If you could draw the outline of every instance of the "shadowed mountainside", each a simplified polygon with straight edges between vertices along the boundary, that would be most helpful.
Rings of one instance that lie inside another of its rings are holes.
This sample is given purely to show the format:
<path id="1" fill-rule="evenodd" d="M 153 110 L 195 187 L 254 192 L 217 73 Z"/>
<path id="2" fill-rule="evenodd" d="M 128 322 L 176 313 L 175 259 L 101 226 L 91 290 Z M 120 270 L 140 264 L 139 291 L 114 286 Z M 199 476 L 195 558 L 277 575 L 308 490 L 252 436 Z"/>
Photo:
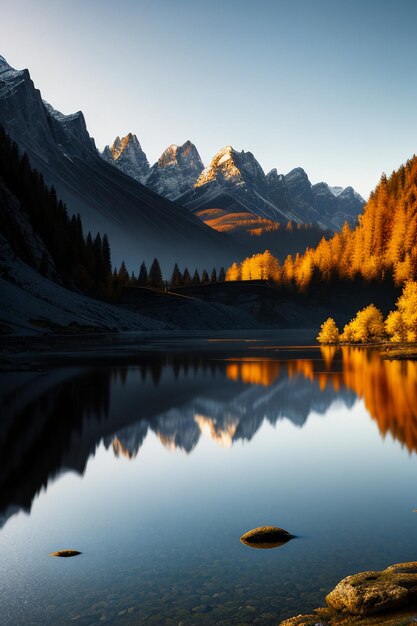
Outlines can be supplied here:
<path id="1" fill-rule="evenodd" d="M 151 261 L 156 255 L 163 266 L 170 270 L 175 261 L 199 266 L 208 265 L 214 257 L 223 264 L 241 254 L 239 246 L 207 226 L 180 205 L 173 203 L 150 190 L 104 161 L 97 151 L 93 140 L 89 136 L 83 114 L 79 112 L 71 115 L 64 115 L 42 100 L 40 92 L 34 85 L 27 70 L 17 71 L 10 67 L 4 58 L 0 56 L 0 123 L 22 151 L 27 151 L 32 166 L 42 173 L 47 183 L 54 186 L 59 196 L 67 205 L 70 212 L 80 214 L 86 231 L 107 233 L 111 242 L 113 261 L 119 265 L 123 258 L 130 268 L 138 268 L 143 259 Z"/>

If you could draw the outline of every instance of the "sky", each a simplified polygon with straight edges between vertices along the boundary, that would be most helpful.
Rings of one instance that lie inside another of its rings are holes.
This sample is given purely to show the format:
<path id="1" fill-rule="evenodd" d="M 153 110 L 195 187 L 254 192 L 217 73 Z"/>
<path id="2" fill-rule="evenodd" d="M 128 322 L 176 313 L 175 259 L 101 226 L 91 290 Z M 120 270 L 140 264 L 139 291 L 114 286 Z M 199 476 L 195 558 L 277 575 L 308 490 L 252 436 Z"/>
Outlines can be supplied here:
<path id="1" fill-rule="evenodd" d="M 266 172 L 275 167 L 281 174 L 301 165 L 314 183 L 324 180 L 331 185 L 353 186 L 366 198 L 384 172 L 389 173 L 416 152 L 417 140 L 417 0 L 245 0 L 35 0 L 14 0 L 3 5 L 0 52 L 15 69 L 28 68 L 34 82 L 46 100 L 65 114 L 83 110 L 89 131 L 100 150 L 117 136 L 134 132 L 152 164 L 169 144 L 191 140 L 197 147 L 206 166 L 217 151 L 225 145 L 252 152 Z"/>

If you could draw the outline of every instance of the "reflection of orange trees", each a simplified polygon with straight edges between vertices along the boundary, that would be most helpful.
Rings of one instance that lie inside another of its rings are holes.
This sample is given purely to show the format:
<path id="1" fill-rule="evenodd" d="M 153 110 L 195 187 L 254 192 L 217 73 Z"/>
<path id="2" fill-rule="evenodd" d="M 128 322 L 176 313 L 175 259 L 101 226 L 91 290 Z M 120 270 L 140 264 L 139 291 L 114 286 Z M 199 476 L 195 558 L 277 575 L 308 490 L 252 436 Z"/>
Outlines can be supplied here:
<path id="1" fill-rule="evenodd" d="M 381 360 L 377 353 L 358 348 L 342 347 L 343 361 L 343 373 L 345 385 L 356 393 L 359 397 L 363 397 L 367 409 L 371 416 L 377 421 L 380 432 L 384 435 L 389 431 L 395 439 L 405 444 L 409 451 L 417 451 L 417 361 L 397 361 Z"/>
<path id="2" fill-rule="evenodd" d="M 269 386 L 275 381 L 279 374 L 279 364 L 277 361 L 259 360 L 249 360 L 243 359 L 227 365 L 226 372 L 227 377 L 232 380 L 241 380 L 242 382 L 256 385 Z"/>
<path id="3" fill-rule="evenodd" d="M 330 384 L 337 391 L 342 387 L 352 390 L 358 397 L 362 398 L 371 417 L 376 420 L 381 434 L 385 436 L 387 432 L 406 446 L 409 451 L 417 451 L 417 361 L 394 361 L 381 359 L 378 352 L 356 347 L 343 346 L 339 348 L 332 346 L 324 346 L 320 348 L 322 359 L 299 359 L 288 361 L 285 365 L 290 378 L 301 376 L 312 382 L 317 382 L 322 391 Z M 228 378 L 251 384 L 270 386 L 276 381 L 283 364 L 272 360 L 247 361 L 241 360 L 229 364 L 226 371 Z M 341 357 L 341 363 L 337 356 Z"/>
<path id="4" fill-rule="evenodd" d="M 288 362 L 288 371 L 290 378 L 301 375 L 312 382 L 316 381 L 319 383 L 319 387 L 322 391 L 326 388 L 328 384 L 332 384 L 333 388 L 337 391 L 339 390 L 343 381 L 343 376 L 341 372 L 331 372 L 329 371 L 334 355 L 322 349 L 322 353 L 325 367 L 323 370 L 322 362 L 309 359 L 300 359 Z M 329 350 L 334 347 L 328 347 Z"/>

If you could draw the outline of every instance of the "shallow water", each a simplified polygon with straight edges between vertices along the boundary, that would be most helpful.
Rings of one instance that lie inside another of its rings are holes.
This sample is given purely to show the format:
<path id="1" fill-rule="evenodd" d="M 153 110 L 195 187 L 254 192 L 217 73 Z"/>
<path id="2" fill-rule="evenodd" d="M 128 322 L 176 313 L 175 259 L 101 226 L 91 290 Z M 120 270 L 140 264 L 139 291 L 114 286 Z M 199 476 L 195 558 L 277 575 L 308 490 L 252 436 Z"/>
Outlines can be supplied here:
<path id="1" fill-rule="evenodd" d="M 263 341 L 237 349 L 225 342 L 218 351 L 185 352 L 164 350 L 138 357 L 130 367 L 60 368 L 39 372 L 1 375 L 0 474 L 0 624 L 277 624 L 281 619 L 322 605 L 325 594 L 346 574 L 417 559 L 417 461 L 417 363 L 381 361 L 377 352 L 355 349 L 282 348 Z M 239 542 L 240 536 L 253 527 L 270 524 L 283 527 L 298 537 L 275 550 L 255 550 Z M 76 549 L 83 554 L 66 560 L 47 556 L 60 549 Z"/>

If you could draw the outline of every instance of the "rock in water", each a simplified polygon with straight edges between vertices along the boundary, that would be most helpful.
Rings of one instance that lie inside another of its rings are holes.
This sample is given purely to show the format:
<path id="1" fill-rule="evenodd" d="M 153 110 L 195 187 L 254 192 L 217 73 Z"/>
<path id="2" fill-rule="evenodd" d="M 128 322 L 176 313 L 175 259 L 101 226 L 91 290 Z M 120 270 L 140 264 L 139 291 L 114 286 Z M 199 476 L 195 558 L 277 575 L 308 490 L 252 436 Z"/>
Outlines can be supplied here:
<path id="1" fill-rule="evenodd" d="M 284 529 L 272 526 L 264 526 L 262 527 L 258 527 L 249 531 L 240 537 L 240 541 L 246 545 L 254 548 L 263 549 L 267 549 L 282 546 L 294 537 Z"/>
<path id="2" fill-rule="evenodd" d="M 327 604 L 336 610 L 358 615 L 369 615 L 386 611 L 391 611 L 417 603 L 417 562 L 410 562 L 391 566 L 384 570 L 364 572 L 346 577 L 326 597 Z"/>
<path id="3" fill-rule="evenodd" d="M 81 552 L 73 550 L 59 550 L 61 551 L 54 552 L 49 554 L 49 556 L 58 557 L 71 557 L 76 556 L 82 554 Z"/>

